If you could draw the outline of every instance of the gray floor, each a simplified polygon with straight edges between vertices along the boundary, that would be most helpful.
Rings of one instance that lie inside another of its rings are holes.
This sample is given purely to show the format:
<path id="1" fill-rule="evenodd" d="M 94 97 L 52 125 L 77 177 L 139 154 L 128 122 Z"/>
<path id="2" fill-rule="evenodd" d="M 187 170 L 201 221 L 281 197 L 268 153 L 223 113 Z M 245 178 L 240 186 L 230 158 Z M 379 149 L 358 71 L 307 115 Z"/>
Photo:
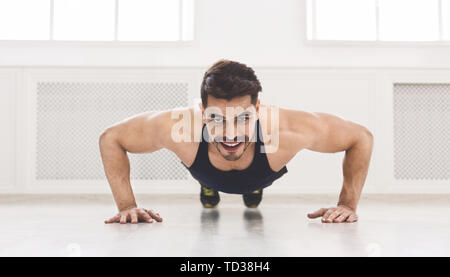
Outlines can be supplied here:
<path id="1" fill-rule="evenodd" d="M 318 208 L 332 206 L 337 196 L 317 195 L 274 195 L 266 194 L 260 207 L 255 210 L 245 208 L 239 195 L 222 195 L 222 201 L 218 209 L 202 209 L 197 196 L 181 195 L 149 196 L 141 195 L 137 197 L 141 206 L 158 211 L 164 219 L 163 223 L 128 225 L 112 224 L 106 225 L 102 221 L 116 212 L 110 195 L 88 196 L 16 196 L 0 195 L 1 223 L 0 256 L 450 256 L 450 195 L 407 196 L 381 195 L 364 196 L 360 202 L 358 222 L 349 224 L 322 224 L 319 219 L 309 220 L 305 214 Z"/>

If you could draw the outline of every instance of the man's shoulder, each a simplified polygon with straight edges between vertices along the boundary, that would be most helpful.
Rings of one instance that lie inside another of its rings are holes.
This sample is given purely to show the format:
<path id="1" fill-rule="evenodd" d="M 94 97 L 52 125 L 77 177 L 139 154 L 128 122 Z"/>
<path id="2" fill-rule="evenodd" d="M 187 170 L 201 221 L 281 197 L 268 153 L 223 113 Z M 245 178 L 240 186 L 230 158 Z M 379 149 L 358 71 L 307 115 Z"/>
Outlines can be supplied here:
<path id="1" fill-rule="evenodd" d="M 260 104 L 259 116 L 261 127 L 265 133 L 270 134 L 275 131 L 279 132 L 279 134 L 287 135 L 291 133 L 301 132 L 302 128 L 301 127 L 307 124 L 308 120 L 311 120 L 312 113 L 307 112 L 299 110 L 290 109 L 278 106 L 272 105 L 266 105 Z"/>
<path id="2" fill-rule="evenodd" d="M 162 124 L 170 129 L 177 124 L 188 124 L 193 128 L 188 128 L 185 130 L 190 132 L 194 130 L 194 123 L 201 123 L 201 110 L 194 107 L 177 107 L 170 109 L 164 110 L 159 112 L 162 120 Z"/>
<path id="3" fill-rule="evenodd" d="M 302 143 L 302 139 L 305 134 L 309 132 L 310 127 L 309 126 L 311 121 L 314 120 L 315 114 L 310 112 L 299 110 L 291 109 L 273 105 L 264 105 L 262 111 L 260 108 L 260 121 L 263 134 L 266 134 L 269 140 L 278 139 L 278 145 L 280 153 L 283 152 L 290 152 L 298 150 Z"/>
<path id="4" fill-rule="evenodd" d="M 192 106 L 190 107 L 177 107 L 172 109 L 166 110 L 161 112 L 162 120 L 162 131 L 166 137 L 167 145 L 168 148 L 181 148 L 186 146 L 186 144 L 190 144 L 198 142 L 200 140 L 196 137 L 201 133 L 202 122 L 201 117 L 201 110 L 200 110 Z"/>

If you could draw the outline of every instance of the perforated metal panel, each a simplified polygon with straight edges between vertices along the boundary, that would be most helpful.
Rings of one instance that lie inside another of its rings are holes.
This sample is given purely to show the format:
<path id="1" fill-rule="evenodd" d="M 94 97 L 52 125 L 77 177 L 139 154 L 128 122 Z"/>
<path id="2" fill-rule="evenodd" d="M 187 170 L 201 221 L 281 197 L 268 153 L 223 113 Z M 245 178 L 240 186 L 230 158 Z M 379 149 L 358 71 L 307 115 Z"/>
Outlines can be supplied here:
<path id="1" fill-rule="evenodd" d="M 167 82 L 163 83 L 115 83 L 41 82 L 37 84 L 37 104 L 36 165 L 36 179 L 106 179 L 100 155 L 98 143 L 99 135 L 109 126 L 128 117 L 151 110 L 161 110 L 188 105 L 188 83 Z M 157 179 L 164 180 L 187 179 L 187 172 L 174 153 L 164 149 L 152 153 L 142 154 L 134 154 L 128 153 L 131 167 L 130 178 L 135 179 Z"/>
<path id="2" fill-rule="evenodd" d="M 450 84 L 394 84 L 394 174 L 396 179 L 450 179 Z"/>

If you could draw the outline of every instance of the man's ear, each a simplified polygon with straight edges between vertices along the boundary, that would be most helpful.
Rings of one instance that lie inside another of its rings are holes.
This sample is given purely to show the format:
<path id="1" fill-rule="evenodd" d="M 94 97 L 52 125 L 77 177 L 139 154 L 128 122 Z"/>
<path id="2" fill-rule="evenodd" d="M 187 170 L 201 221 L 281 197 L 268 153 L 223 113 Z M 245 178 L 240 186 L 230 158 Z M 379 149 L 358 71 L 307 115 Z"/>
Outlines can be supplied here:
<path id="1" fill-rule="evenodd" d="M 259 113 L 260 101 L 258 98 L 256 105 L 255 104 L 256 115 L 258 119 L 259 117 Z"/>

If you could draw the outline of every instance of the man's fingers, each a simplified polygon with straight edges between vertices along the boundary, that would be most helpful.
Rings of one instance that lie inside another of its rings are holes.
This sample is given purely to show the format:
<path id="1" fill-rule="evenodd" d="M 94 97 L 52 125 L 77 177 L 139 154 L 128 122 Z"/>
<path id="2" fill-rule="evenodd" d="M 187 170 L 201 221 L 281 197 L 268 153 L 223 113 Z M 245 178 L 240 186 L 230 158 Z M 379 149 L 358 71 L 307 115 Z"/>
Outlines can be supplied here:
<path id="1" fill-rule="evenodd" d="M 322 222 L 327 222 L 329 220 L 329 216 L 336 210 L 333 208 L 332 209 L 328 209 L 325 214 L 324 214 L 322 218 Z"/>
<path id="2" fill-rule="evenodd" d="M 152 210 L 146 210 L 150 216 L 156 220 L 156 221 L 161 222 L 163 221 L 162 217 L 160 217 L 159 213 L 156 213 Z"/>
<path id="3" fill-rule="evenodd" d="M 126 224 L 127 220 L 127 215 L 121 215 L 120 220 L 120 224 Z"/>
<path id="4" fill-rule="evenodd" d="M 344 222 L 350 215 L 350 213 L 344 213 L 334 219 L 334 222 L 339 223 Z"/>
<path id="5" fill-rule="evenodd" d="M 149 223 L 152 223 L 153 221 L 150 215 L 146 212 L 142 210 L 138 210 L 138 214 L 142 217 L 143 220 Z"/>
<path id="6" fill-rule="evenodd" d="M 307 214 L 308 217 L 311 218 L 316 218 L 321 216 L 329 209 L 323 208 L 320 209 L 312 213 Z"/>
<path id="7" fill-rule="evenodd" d="M 344 211 L 337 209 L 329 215 L 327 219 L 327 222 L 331 222 L 335 220 L 334 219 L 338 217 L 342 214 L 344 213 Z"/>
<path id="8" fill-rule="evenodd" d="M 321 216 L 322 217 L 321 221 L 323 222 L 321 223 L 329 223 L 336 222 L 334 223 L 347 222 L 354 222 L 358 220 L 358 216 L 351 210 L 349 208 L 343 207 L 339 207 L 335 208 L 331 207 L 332 208 L 323 208 L 316 211 L 308 214 L 309 219 L 310 218 L 316 218 Z"/>
<path id="9" fill-rule="evenodd" d="M 138 222 L 138 217 L 137 213 L 133 210 L 131 210 L 130 213 L 131 219 L 131 223 L 133 224 L 137 224 Z"/>
<path id="10" fill-rule="evenodd" d="M 352 214 L 347 218 L 346 222 L 350 222 L 348 223 L 354 222 L 358 220 L 358 216 L 356 214 Z"/>
<path id="11" fill-rule="evenodd" d="M 162 219 L 159 214 L 151 210 L 147 210 L 142 208 L 137 209 L 136 207 L 136 209 L 132 209 L 125 211 L 122 212 L 104 221 L 106 223 L 120 222 L 122 224 L 126 224 L 127 222 L 131 222 L 132 224 L 136 224 L 140 222 L 144 222 L 153 223 L 154 219 L 159 222 L 162 222 Z"/>
<path id="12" fill-rule="evenodd" d="M 106 223 L 113 223 L 118 221 L 119 217 L 119 215 L 118 215 L 111 217 L 111 218 L 104 221 Z"/>

